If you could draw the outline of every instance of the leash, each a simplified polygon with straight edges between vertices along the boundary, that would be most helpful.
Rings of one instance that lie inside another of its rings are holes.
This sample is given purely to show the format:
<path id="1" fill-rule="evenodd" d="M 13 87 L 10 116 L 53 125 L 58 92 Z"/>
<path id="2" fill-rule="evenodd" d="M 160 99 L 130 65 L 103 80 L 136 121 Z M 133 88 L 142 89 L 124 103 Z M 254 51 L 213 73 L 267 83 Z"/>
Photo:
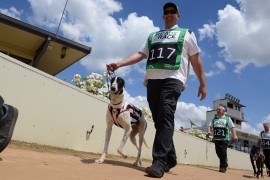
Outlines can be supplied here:
<path id="1" fill-rule="evenodd" d="M 115 75 L 115 72 L 113 71 L 109 71 L 111 70 L 107 69 L 107 77 L 106 75 L 107 79 L 106 77 L 107 82 L 108 94 L 108 99 L 110 99 L 110 92 L 109 94 L 110 90 L 110 87 L 109 86 L 111 78 L 112 80 L 112 75 L 116 76 Z"/>

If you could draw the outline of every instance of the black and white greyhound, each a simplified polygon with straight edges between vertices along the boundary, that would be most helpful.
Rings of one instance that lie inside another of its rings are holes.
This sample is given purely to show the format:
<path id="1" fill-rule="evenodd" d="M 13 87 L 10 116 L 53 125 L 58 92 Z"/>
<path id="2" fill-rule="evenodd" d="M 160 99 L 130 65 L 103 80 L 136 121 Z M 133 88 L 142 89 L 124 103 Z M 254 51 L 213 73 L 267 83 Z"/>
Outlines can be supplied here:
<path id="1" fill-rule="evenodd" d="M 106 131 L 104 148 L 103 153 L 100 158 L 95 161 L 97 163 L 103 163 L 106 157 L 108 151 L 108 147 L 112 131 L 112 127 L 115 123 L 115 125 L 124 129 L 124 135 L 118 148 L 117 151 L 123 158 L 127 158 L 127 155 L 123 151 L 124 146 L 127 141 L 128 137 L 130 137 L 131 142 L 135 145 L 138 151 L 136 160 L 133 165 L 136 166 L 141 165 L 141 157 L 142 145 L 143 143 L 148 147 L 145 141 L 144 137 L 147 127 L 147 123 L 141 110 L 133 105 L 127 102 L 124 95 L 124 90 L 125 82 L 123 78 L 119 77 L 113 77 L 110 82 L 110 102 L 108 106 L 106 117 L 107 126 Z M 139 145 L 137 145 L 136 137 L 137 133 L 139 137 Z"/>

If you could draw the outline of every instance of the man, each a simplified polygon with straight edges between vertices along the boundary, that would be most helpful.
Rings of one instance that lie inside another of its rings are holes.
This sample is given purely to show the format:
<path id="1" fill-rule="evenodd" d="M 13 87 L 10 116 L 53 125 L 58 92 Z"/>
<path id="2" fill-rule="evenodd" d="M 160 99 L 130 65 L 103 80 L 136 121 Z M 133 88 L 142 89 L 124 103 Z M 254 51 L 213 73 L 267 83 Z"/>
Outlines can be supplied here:
<path id="1" fill-rule="evenodd" d="M 233 135 L 233 140 L 236 141 L 238 140 L 235 127 L 230 117 L 226 115 L 225 116 L 226 109 L 223 105 L 219 105 L 217 108 L 217 113 L 210 123 L 208 129 L 208 136 L 210 135 L 212 130 L 213 130 L 213 140 L 215 144 L 215 147 L 216 153 L 220 161 L 219 172 L 225 173 L 227 169 L 228 166 L 227 151 L 229 140 L 230 135 L 229 137 L 230 129 Z"/>
<path id="2" fill-rule="evenodd" d="M 185 83 L 187 79 L 189 70 L 189 63 L 191 64 L 195 73 L 199 80 L 200 84 L 198 91 L 198 96 L 202 101 L 206 96 L 206 84 L 202 62 L 199 56 L 200 51 L 194 34 L 191 30 L 179 28 L 176 21 L 180 18 L 178 8 L 175 4 L 170 2 L 165 4 L 163 8 L 163 19 L 165 23 L 165 28 L 160 31 L 151 33 L 145 42 L 141 50 L 124 59 L 114 63 L 108 64 L 107 67 L 109 70 L 114 71 L 121 67 L 134 64 L 146 58 L 147 60 L 145 80 L 145 84 L 147 87 L 147 99 L 152 115 L 156 132 L 152 150 L 153 161 L 151 166 L 146 168 L 146 173 L 150 176 L 160 178 L 167 172 L 177 164 L 177 159 L 173 142 L 174 124 L 174 115 L 176 108 L 178 99 L 184 89 Z"/>
<path id="3" fill-rule="evenodd" d="M 13 131 L 17 120 L 18 114 L 18 110 L 12 106 L 5 104 L 4 105 L 4 100 L 0 95 L 0 153 L 6 148 L 10 141 L 13 134 Z"/>
<path id="4" fill-rule="evenodd" d="M 260 132 L 258 142 L 258 146 L 262 148 L 263 153 L 265 157 L 265 161 L 264 162 L 266 166 L 267 170 L 267 175 L 270 176 L 270 171 L 269 173 L 270 169 L 270 136 L 269 127 L 269 123 L 265 123 L 263 124 L 264 130 Z"/>

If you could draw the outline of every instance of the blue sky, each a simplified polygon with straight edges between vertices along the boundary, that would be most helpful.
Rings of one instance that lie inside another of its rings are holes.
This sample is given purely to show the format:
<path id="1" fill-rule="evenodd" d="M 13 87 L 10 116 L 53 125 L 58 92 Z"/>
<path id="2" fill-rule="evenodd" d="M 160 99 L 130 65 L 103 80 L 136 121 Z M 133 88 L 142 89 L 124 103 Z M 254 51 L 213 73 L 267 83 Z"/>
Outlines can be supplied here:
<path id="1" fill-rule="evenodd" d="M 212 109 L 213 100 L 224 97 L 226 92 L 240 99 L 242 104 L 246 106 L 244 110 L 246 123 L 243 123 L 243 130 L 257 134 L 262 128 L 262 122 L 270 121 L 270 98 L 269 94 L 270 68 L 270 38 L 268 30 L 270 29 L 270 16 L 268 12 L 270 8 L 270 0 L 183 0 L 174 2 L 179 6 L 181 17 L 178 22 L 179 26 L 191 29 L 195 34 L 201 50 L 201 56 L 204 66 L 208 89 L 207 98 L 201 102 L 197 96 L 198 81 L 192 70 L 188 82 L 188 88 L 180 97 L 175 117 L 176 121 L 176 128 L 182 126 L 186 128 L 190 127 L 189 118 L 200 125 L 206 118 L 206 111 Z M 75 74 L 88 75 L 93 72 L 102 73 L 106 70 L 106 64 L 126 57 L 132 53 L 138 51 L 150 32 L 162 29 L 164 25 L 162 18 L 162 6 L 168 1 L 160 0 L 123 0 L 119 1 L 107 0 L 68 0 L 66 11 L 58 34 L 62 36 L 92 47 L 92 53 L 56 76 L 70 83 Z M 51 32 L 56 33 L 66 0 L 50 1 L 52 0 L 0 0 L 0 12 Z M 126 88 L 132 102 L 139 106 L 146 106 L 146 88 L 142 85 L 145 69 L 145 60 L 138 64 L 116 70 L 116 75 L 124 77 L 127 83 Z"/>

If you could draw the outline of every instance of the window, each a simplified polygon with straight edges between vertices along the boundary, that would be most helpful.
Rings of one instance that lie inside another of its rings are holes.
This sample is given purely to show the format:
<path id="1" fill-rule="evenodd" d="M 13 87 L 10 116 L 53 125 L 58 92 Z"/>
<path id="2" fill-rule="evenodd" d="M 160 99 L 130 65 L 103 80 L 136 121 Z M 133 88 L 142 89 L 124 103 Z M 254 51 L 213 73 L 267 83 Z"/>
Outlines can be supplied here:
<path id="1" fill-rule="evenodd" d="M 244 147 L 249 147 L 249 141 L 248 140 L 244 140 L 244 141 L 243 145 L 244 143 Z"/>
<path id="2" fill-rule="evenodd" d="M 241 125 L 241 121 L 240 120 L 236 120 L 236 124 Z"/>
<path id="3" fill-rule="evenodd" d="M 229 102 L 227 103 L 227 107 L 233 109 L 233 104 Z"/>
<path id="4" fill-rule="evenodd" d="M 235 110 L 240 111 L 240 107 L 239 106 L 235 106 Z"/>
<path id="5" fill-rule="evenodd" d="M 230 117 L 232 118 L 230 119 L 234 122 L 232 123 L 236 123 L 235 118 Z"/>

